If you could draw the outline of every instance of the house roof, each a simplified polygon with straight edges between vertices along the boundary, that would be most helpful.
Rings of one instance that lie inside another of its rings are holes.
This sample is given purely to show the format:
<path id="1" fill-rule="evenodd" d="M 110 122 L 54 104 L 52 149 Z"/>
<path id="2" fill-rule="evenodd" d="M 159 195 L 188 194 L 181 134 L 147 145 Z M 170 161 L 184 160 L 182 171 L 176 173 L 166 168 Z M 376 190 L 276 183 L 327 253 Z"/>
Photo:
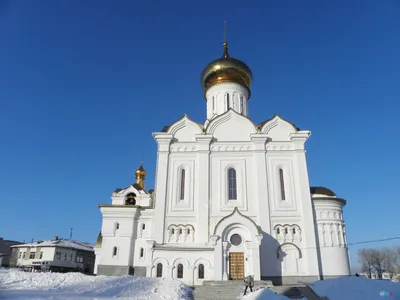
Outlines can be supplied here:
<path id="1" fill-rule="evenodd" d="M 94 245 L 91 245 L 91 244 L 78 241 L 65 239 L 59 239 L 55 240 L 39 241 L 32 243 L 23 244 L 11 246 L 12 248 L 37 247 L 56 247 L 73 249 L 77 250 L 90 251 L 94 251 Z"/>

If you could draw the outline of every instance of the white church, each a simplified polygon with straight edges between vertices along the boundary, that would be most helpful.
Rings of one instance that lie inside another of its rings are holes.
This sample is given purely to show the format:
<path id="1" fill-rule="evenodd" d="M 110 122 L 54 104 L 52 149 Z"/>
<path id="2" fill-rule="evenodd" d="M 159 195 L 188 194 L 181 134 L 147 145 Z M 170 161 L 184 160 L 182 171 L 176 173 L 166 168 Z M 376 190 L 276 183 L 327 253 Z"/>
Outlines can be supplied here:
<path id="1" fill-rule="evenodd" d="M 283 283 L 308 282 L 324 278 L 350 275 L 350 268 L 343 211 L 346 201 L 325 187 L 310 187 L 306 159 L 305 144 L 311 133 L 307 130 L 301 130 L 288 121 L 276 115 L 259 124 L 254 124 L 248 114 L 248 105 L 251 92 L 252 72 L 244 62 L 229 56 L 227 42 L 223 43 L 223 57 L 209 63 L 202 73 L 201 78 L 206 104 L 206 119 L 203 125 L 192 120 L 186 115 L 153 136 L 158 145 L 155 190 L 146 191 L 144 181 L 146 173 L 142 165 L 136 172 L 136 183 L 112 192 L 112 203 L 99 205 L 102 215 L 102 227 L 96 245 L 95 273 L 99 275 L 128 275 L 154 277 L 177 278 L 190 285 L 201 285 L 204 280 L 224 281 L 241 279 L 248 275 L 254 275 L 255 280 L 271 280 L 276 284 Z"/>

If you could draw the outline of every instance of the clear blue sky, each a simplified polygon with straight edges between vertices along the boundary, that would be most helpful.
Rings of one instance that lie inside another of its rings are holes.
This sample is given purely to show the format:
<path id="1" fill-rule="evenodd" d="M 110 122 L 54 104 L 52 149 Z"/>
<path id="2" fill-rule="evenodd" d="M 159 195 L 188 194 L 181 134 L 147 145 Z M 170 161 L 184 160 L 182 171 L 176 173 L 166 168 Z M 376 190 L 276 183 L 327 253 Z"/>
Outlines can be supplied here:
<path id="1" fill-rule="evenodd" d="M 101 216 L 97 204 L 110 202 L 111 193 L 115 188 L 124 187 L 133 182 L 133 173 L 140 161 L 141 152 L 145 152 L 145 167 L 148 171 L 147 186 L 153 188 L 156 153 L 156 144 L 151 134 L 187 113 L 194 121 L 205 122 L 205 105 L 199 79 L 203 66 L 221 55 L 224 18 L 228 24 L 228 38 L 231 55 L 245 61 L 253 69 L 254 81 L 250 103 L 250 116 L 256 122 L 261 122 L 277 112 L 303 129 L 310 129 L 313 133 L 307 144 L 310 185 L 325 185 L 348 201 L 345 212 L 349 242 L 399 236 L 398 215 L 400 208 L 398 193 L 399 177 L 399 139 L 395 135 L 398 130 L 400 66 L 400 2 L 395 0 L 323 1 L 257 1 L 246 3 L 242 1 L 92 1 L 65 0 L 58 1 L 0 0 L 0 124 L 1 132 L 0 177 L 1 203 L 0 236 L 15 240 L 48 239 L 56 235 L 68 237 L 70 228 L 74 228 L 73 238 L 94 242 L 101 227 Z M 381 243 L 362 246 L 385 246 Z M 358 247 L 351 247 L 352 255 Z"/>

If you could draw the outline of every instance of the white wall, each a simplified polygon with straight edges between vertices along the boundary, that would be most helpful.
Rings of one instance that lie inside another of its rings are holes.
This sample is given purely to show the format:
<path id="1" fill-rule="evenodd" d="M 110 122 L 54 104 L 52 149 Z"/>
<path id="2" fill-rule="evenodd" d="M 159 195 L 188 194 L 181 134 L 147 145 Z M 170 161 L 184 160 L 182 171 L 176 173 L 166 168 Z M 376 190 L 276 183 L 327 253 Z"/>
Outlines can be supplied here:
<path id="1" fill-rule="evenodd" d="M 183 278 L 181 280 L 186 284 L 200 284 L 204 279 L 198 279 L 198 265 L 203 264 L 205 268 L 205 280 L 212 280 L 214 277 L 214 269 L 212 263 L 214 260 L 213 251 L 176 251 L 158 250 L 154 250 L 153 257 L 150 268 L 148 268 L 147 275 L 152 277 L 156 277 L 156 269 L 158 262 L 163 264 L 163 278 L 177 278 L 177 268 L 178 264 L 183 264 Z"/>

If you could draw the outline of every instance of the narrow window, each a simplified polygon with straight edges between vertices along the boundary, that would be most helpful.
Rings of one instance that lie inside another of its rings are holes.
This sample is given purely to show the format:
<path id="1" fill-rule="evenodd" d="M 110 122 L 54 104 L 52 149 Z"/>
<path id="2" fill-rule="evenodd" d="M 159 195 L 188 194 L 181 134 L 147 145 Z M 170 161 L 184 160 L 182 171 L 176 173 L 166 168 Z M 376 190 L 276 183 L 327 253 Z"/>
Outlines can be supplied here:
<path id="1" fill-rule="evenodd" d="M 43 257 L 43 251 L 40 252 L 40 257 L 38 258 L 42 259 Z"/>
<path id="2" fill-rule="evenodd" d="M 283 171 L 282 169 L 279 169 L 280 186 L 281 194 L 281 200 L 286 200 L 285 195 L 284 177 Z"/>
<path id="3" fill-rule="evenodd" d="M 288 234 L 288 230 L 289 229 L 285 228 L 285 234 Z"/>
<path id="4" fill-rule="evenodd" d="M 183 265 L 181 264 L 179 264 L 177 270 L 177 278 L 183 278 Z"/>
<path id="5" fill-rule="evenodd" d="M 145 224 L 142 224 L 142 230 L 145 230 L 145 226 L 146 228 Z"/>
<path id="6" fill-rule="evenodd" d="M 179 231 L 179 234 L 182 234 L 182 229 L 180 227 Z"/>
<path id="7" fill-rule="evenodd" d="M 277 234 L 280 234 L 280 229 L 278 227 L 277 231 Z"/>
<path id="8" fill-rule="evenodd" d="M 198 279 L 204 279 L 204 265 L 202 264 L 200 264 L 198 268 Z"/>
<path id="9" fill-rule="evenodd" d="M 22 252 L 19 252 L 19 257 L 17 258 L 21 258 L 22 256 Z"/>
<path id="10" fill-rule="evenodd" d="M 156 277 L 162 277 L 163 266 L 162 263 L 158 263 L 157 266 L 157 270 Z"/>
<path id="11" fill-rule="evenodd" d="M 67 253 L 64 253 L 64 259 L 66 262 L 67 258 Z"/>
<path id="12" fill-rule="evenodd" d="M 212 106 L 212 111 L 214 114 L 216 110 L 215 103 L 215 98 L 213 95 L 212 100 L 212 104 L 213 108 Z"/>
<path id="13" fill-rule="evenodd" d="M 187 234 L 190 234 L 190 229 L 187 229 Z"/>
<path id="14" fill-rule="evenodd" d="M 180 200 L 184 200 L 185 192 L 185 169 L 183 169 L 181 170 L 180 183 Z"/>
<path id="15" fill-rule="evenodd" d="M 231 168 L 228 171 L 228 199 L 231 200 L 236 200 L 237 198 L 237 182 L 236 173 L 235 169 Z"/>
<path id="16" fill-rule="evenodd" d="M 144 256 L 144 249 L 142 248 L 140 248 L 140 257 L 143 258 Z"/>
<path id="17" fill-rule="evenodd" d="M 297 229 L 293 228 L 293 234 L 296 234 L 296 230 Z"/>
<path id="18" fill-rule="evenodd" d="M 240 113 L 243 114 L 244 114 L 244 102 L 243 104 L 244 100 L 243 102 L 243 96 L 241 96 L 240 99 Z"/>
<path id="19" fill-rule="evenodd" d="M 118 231 L 119 227 L 119 223 L 116 223 L 116 228 Z"/>
<path id="20" fill-rule="evenodd" d="M 117 247 L 113 247 L 113 256 L 116 256 L 117 254 Z"/>
<path id="21" fill-rule="evenodd" d="M 227 110 L 229 110 L 230 106 L 230 101 L 229 92 L 226 96 Z"/>
<path id="22" fill-rule="evenodd" d="M 174 233 L 175 235 L 175 230 L 173 228 L 171 231 L 172 236 Z"/>

